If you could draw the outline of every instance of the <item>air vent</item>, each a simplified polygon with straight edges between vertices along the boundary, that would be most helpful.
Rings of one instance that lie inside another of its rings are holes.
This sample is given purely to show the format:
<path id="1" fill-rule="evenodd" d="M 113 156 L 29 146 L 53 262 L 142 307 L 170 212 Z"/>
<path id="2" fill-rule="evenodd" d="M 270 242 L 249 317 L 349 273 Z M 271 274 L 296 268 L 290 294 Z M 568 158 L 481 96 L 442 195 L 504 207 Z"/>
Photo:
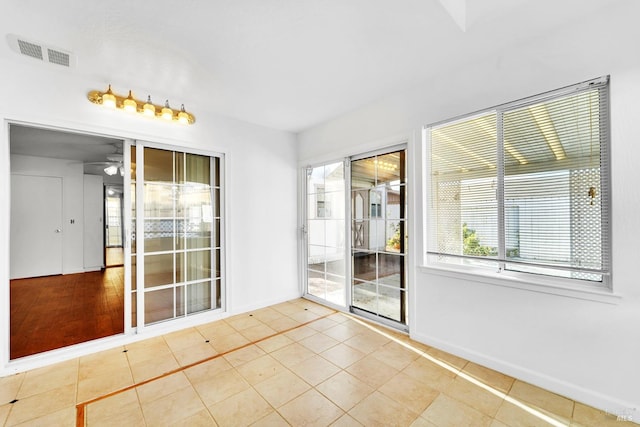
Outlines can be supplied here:
<path id="1" fill-rule="evenodd" d="M 30 56 L 41 60 L 43 59 L 42 50 L 41 46 L 21 40 L 17 40 L 19 46 L 20 52 L 24 55 Z"/>
<path id="2" fill-rule="evenodd" d="M 73 54 L 67 51 L 50 46 L 12 34 L 8 34 L 7 39 L 8 43 L 14 52 L 32 58 L 39 60 L 46 63 L 54 64 L 58 66 L 69 67 L 73 66 L 75 58 Z M 46 51 L 46 58 L 44 54 Z"/>
<path id="3" fill-rule="evenodd" d="M 47 50 L 49 62 L 67 67 L 69 67 L 70 63 L 70 55 L 64 52 L 48 48 Z"/>

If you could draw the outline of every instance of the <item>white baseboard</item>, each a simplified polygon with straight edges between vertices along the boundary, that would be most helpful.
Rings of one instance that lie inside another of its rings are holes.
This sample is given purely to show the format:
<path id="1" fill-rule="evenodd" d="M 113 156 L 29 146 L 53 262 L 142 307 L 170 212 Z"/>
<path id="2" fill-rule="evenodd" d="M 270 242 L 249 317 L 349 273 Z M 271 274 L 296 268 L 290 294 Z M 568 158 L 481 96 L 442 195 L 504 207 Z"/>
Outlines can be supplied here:
<path id="1" fill-rule="evenodd" d="M 625 420 L 639 422 L 640 418 L 640 402 L 632 403 L 585 388 L 518 365 L 513 364 L 439 339 L 424 335 L 411 333 L 411 338 L 425 344 L 447 352 L 486 367 L 558 394 L 573 400 L 601 410 Z"/>
<path id="2" fill-rule="evenodd" d="M 229 307 L 229 313 L 232 315 L 244 313 L 260 309 L 266 307 L 278 304 L 296 299 L 301 298 L 300 292 L 294 292 L 284 296 L 279 296 L 276 298 L 262 301 L 255 303 L 244 305 Z"/>

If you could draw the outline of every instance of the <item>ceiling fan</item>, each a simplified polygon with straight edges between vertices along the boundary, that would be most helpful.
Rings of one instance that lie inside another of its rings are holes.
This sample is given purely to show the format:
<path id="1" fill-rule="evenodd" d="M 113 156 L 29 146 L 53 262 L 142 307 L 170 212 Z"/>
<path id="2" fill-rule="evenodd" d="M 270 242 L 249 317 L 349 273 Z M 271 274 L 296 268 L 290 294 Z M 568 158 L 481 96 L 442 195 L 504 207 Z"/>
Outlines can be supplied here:
<path id="1" fill-rule="evenodd" d="M 88 165 L 96 165 L 105 166 L 103 170 L 106 175 L 112 176 L 119 172 L 121 176 L 124 176 L 124 169 L 123 154 L 111 154 L 107 156 L 107 160 L 102 162 L 87 162 L 83 164 Z"/>

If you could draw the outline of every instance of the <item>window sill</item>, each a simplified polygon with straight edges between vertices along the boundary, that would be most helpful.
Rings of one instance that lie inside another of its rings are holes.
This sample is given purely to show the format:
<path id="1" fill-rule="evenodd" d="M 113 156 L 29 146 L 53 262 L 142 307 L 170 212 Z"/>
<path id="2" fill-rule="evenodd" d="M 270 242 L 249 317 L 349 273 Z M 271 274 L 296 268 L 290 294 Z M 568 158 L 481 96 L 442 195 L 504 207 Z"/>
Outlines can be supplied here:
<path id="1" fill-rule="evenodd" d="M 568 283 L 558 283 L 557 279 L 551 277 L 530 275 L 521 273 L 503 272 L 497 272 L 480 269 L 466 269 L 452 268 L 441 265 L 423 265 L 418 267 L 419 272 L 464 280 L 534 292 L 543 293 L 609 304 L 618 304 L 622 297 L 611 290 L 594 285 L 572 285 Z"/>

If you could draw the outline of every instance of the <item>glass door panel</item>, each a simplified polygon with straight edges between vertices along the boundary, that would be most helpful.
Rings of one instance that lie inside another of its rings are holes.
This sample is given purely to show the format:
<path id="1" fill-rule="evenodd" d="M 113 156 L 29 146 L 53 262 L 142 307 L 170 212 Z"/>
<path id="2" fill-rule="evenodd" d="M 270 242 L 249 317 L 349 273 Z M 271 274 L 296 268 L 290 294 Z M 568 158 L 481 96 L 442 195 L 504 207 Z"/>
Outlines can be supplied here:
<path id="1" fill-rule="evenodd" d="M 307 293 L 330 303 L 346 307 L 345 235 L 345 195 L 344 162 L 339 162 L 307 169 L 307 203 L 306 226 L 307 236 L 306 243 L 307 249 Z"/>
<path id="2" fill-rule="evenodd" d="M 352 297 L 351 306 L 354 311 L 402 325 L 406 325 L 406 282 L 405 231 L 406 208 L 405 203 L 405 150 L 388 153 L 351 161 L 351 208 L 352 238 L 351 245 Z"/>
<path id="3" fill-rule="evenodd" d="M 138 283 L 144 283 L 143 295 L 139 300 L 144 311 L 141 315 L 145 325 L 167 320 L 221 307 L 221 213 L 220 158 L 148 147 L 138 146 L 142 153 L 143 170 L 136 173 L 137 181 L 142 183 L 141 206 L 142 212 L 138 214 L 138 232 L 143 234 L 136 256 L 141 259 L 143 270 L 138 277 Z M 135 181 L 131 184 L 135 191 Z"/>

